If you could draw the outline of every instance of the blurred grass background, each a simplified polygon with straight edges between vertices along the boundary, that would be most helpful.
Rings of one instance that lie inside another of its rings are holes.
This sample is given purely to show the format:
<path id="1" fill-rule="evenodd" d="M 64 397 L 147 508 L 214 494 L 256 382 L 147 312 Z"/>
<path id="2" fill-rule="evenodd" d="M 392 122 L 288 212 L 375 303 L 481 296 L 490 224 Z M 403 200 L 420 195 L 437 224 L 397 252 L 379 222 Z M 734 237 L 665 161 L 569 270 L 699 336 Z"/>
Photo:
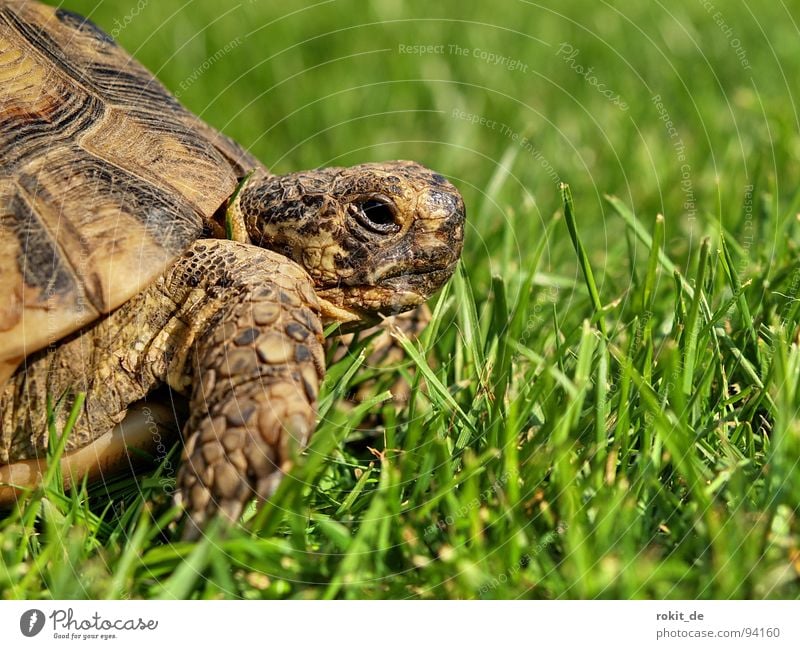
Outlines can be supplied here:
<path id="1" fill-rule="evenodd" d="M 395 376 L 347 358 L 329 369 L 321 425 L 309 461 L 252 523 L 253 534 L 238 530 L 221 540 L 214 528 L 199 545 L 175 543 L 158 473 L 121 484 L 113 510 L 102 490 L 84 496 L 49 494 L 0 524 L 0 592 L 14 597 L 797 597 L 800 571 L 797 512 L 800 501 L 800 458 L 797 229 L 800 146 L 797 94 L 800 3 L 682 1 L 677 3 L 561 2 L 300 2 L 124 1 L 68 0 L 62 5 L 92 18 L 157 75 L 189 108 L 248 148 L 276 172 L 383 159 L 416 159 L 448 176 L 462 190 L 469 212 L 463 267 L 438 305 L 435 331 L 407 352 L 429 392 L 399 412 L 379 404 Z M 377 377 L 378 385 L 354 411 L 336 407 L 357 384 Z M 360 419 L 378 413 L 385 419 L 381 435 L 355 431 Z M 569 183 L 575 204 L 568 219 L 559 182 Z"/>
<path id="2" fill-rule="evenodd" d="M 459 184 L 470 207 L 470 235 L 464 257 L 483 282 L 493 273 L 511 277 L 518 262 L 543 233 L 543 223 L 559 205 L 557 184 L 547 165 L 572 187 L 583 216 L 581 226 L 591 240 L 590 257 L 600 273 L 625 284 L 631 269 L 605 260 L 617 258 L 624 243 L 619 218 L 610 214 L 602 194 L 617 194 L 641 214 L 667 214 L 667 242 L 679 258 L 697 244 L 711 214 L 721 214 L 727 228 L 738 223 L 745 185 L 752 184 L 759 163 L 775 196 L 792 194 L 800 178 L 796 90 L 791 81 L 800 77 L 795 2 L 752 5 L 748 2 L 640 4 L 574 1 L 537 3 L 509 0 L 494 3 L 424 2 L 270 2 L 257 0 L 236 3 L 72 0 L 64 5 L 93 18 L 161 79 L 191 109 L 244 145 L 277 172 L 367 160 L 411 158 L 441 170 Z M 563 274 L 575 258 L 561 235 L 547 248 L 544 265 Z M 681 162 L 652 96 L 659 94 L 685 148 L 686 160 Z M 681 179 L 683 163 L 688 166 L 697 220 L 688 219 Z M 623 111 L 584 78 L 589 73 L 630 107 Z M 499 123 L 495 129 L 452 117 L 456 109 Z M 442 53 L 414 55 L 402 52 L 412 45 L 441 46 Z M 516 255 L 500 255 L 495 241 L 508 237 Z M 511 133 L 529 138 L 536 153 L 515 145 Z M 514 70 L 489 62 L 483 55 L 511 60 Z M 508 171 L 499 187 L 490 182 L 503 164 Z M 757 237 L 774 239 L 776 233 L 764 231 Z"/>

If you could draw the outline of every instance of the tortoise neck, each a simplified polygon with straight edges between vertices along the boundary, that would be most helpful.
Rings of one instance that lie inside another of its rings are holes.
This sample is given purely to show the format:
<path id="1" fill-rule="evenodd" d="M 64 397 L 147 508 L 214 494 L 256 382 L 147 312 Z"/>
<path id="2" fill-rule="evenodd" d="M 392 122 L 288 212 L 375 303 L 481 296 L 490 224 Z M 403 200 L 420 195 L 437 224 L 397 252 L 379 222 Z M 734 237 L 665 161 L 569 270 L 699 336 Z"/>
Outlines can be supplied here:
<path id="1" fill-rule="evenodd" d="M 335 173 L 332 169 L 298 172 L 280 176 L 260 175 L 249 179 L 240 189 L 238 194 L 231 203 L 227 227 L 229 238 L 235 238 L 239 232 L 247 236 L 250 243 L 293 257 L 295 244 L 302 244 L 304 238 L 320 233 L 320 223 L 336 213 L 335 202 L 332 198 Z"/>

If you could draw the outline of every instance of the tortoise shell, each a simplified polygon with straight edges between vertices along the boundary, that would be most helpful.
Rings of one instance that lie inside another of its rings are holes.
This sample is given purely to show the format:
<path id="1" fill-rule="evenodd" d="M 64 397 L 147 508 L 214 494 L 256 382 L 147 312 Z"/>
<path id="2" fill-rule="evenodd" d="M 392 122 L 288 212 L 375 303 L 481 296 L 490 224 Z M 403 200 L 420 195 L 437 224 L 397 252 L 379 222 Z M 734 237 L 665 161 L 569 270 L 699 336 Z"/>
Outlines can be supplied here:
<path id="1" fill-rule="evenodd" d="M 0 317 L 0 375 L 10 374 L 21 358 L 51 344 L 121 305 L 157 278 L 201 233 L 205 222 L 225 203 L 244 174 L 261 166 L 257 160 L 184 108 L 152 75 L 91 22 L 71 12 L 33 2 L 0 0 L 0 203 L 0 276 L 4 285 Z"/>
<path id="2" fill-rule="evenodd" d="M 52 395 L 85 394 L 80 418 L 61 447 L 64 484 L 73 484 L 130 463 L 128 448 L 152 448 L 150 400 L 138 419 L 130 413 L 165 386 L 189 400 L 183 463 L 176 479 L 196 534 L 215 511 L 235 521 L 249 497 L 267 498 L 314 430 L 318 389 L 324 373 L 323 321 L 356 326 L 420 305 L 451 276 L 462 250 L 465 208 L 457 189 L 439 174 L 411 161 L 393 161 L 271 175 L 254 158 L 182 107 L 170 93 L 98 28 L 78 15 L 31 1 L 0 0 L 0 278 L 4 286 L 0 304 L 0 503 L 39 483 L 50 445 L 48 411 Z M 56 415 L 55 430 L 65 429 L 67 406 Z"/>

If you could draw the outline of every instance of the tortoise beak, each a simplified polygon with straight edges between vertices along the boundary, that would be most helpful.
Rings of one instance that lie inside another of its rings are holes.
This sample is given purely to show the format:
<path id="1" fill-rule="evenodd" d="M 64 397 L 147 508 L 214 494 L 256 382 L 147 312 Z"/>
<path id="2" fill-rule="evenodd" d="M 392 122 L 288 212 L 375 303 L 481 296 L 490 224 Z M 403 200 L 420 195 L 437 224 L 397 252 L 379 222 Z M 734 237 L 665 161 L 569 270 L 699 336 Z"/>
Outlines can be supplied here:
<path id="1" fill-rule="evenodd" d="M 457 256 L 446 267 L 430 270 L 403 272 L 393 276 L 383 277 L 380 282 L 381 286 L 388 288 L 399 294 L 406 293 L 412 293 L 418 296 L 420 303 L 426 301 L 448 281 L 454 272 L 458 262 Z"/>
<path id="2" fill-rule="evenodd" d="M 381 316 L 393 315 L 407 311 L 423 303 L 428 296 L 408 288 L 404 283 L 402 287 L 382 286 L 341 286 L 330 289 L 317 290 L 317 295 L 320 303 L 322 320 L 325 325 L 336 323 L 347 325 L 352 329 L 370 325 L 380 320 Z"/>
<path id="3" fill-rule="evenodd" d="M 359 323 L 365 320 L 366 314 L 362 313 L 355 309 L 342 307 L 337 305 L 331 301 L 320 296 L 318 291 L 318 296 L 321 309 L 321 314 L 323 325 L 327 326 L 334 323 L 338 323 L 342 325 L 347 325 L 353 323 Z"/>
<path id="4" fill-rule="evenodd" d="M 452 275 L 462 252 L 466 212 L 463 200 L 455 187 L 448 183 L 429 189 L 423 194 L 417 208 L 417 215 L 401 246 L 388 250 L 376 259 L 375 281 L 379 285 L 395 291 L 406 291 L 418 294 L 422 301 L 426 300 L 442 287 Z"/>

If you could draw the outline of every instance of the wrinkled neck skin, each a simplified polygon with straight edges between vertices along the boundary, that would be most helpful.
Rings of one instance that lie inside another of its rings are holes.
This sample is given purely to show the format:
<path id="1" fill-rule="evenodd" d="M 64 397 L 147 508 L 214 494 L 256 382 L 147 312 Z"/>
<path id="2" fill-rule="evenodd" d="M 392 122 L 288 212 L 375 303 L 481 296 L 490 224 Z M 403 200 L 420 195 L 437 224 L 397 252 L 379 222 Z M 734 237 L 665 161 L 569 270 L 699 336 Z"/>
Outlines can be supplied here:
<path id="1" fill-rule="evenodd" d="M 237 202 L 243 225 L 252 244 L 274 250 L 294 259 L 308 268 L 317 269 L 318 263 L 306 264 L 302 262 L 306 250 L 313 250 L 331 239 L 327 234 L 336 228 L 337 205 L 333 198 L 335 187 L 333 170 L 328 169 L 319 171 L 301 172 L 285 175 L 254 178 L 243 187 Z"/>
<path id="2" fill-rule="evenodd" d="M 228 210 L 227 236 L 275 251 L 294 260 L 309 273 L 322 304 L 324 321 L 341 323 L 348 330 L 371 324 L 386 316 L 404 312 L 424 302 L 450 278 L 461 253 L 464 227 L 464 204 L 457 190 L 443 177 L 415 163 L 396 162 L 370 164 L 349 168 L 331 168 L 294 173 L 281 176 L 255 176 L 243 184 Z"/>
<path id="3" fill-rule="evenodd" d="M 337 205 L 331 198 L 334 190 L 334 173 L 330 170 L 293 173 L 282 176 L 260 176 L 246 180 L 229 211 L 226 227 L 226 236 L 272 250 L 294 260 L 306 269 L 318 290 L 338 281 L 334 274 L 336 256 L 341 257 L 343 252 L 329 234 L 336 231 Z M 344 329 L 353 330 L 373 323 L 378 319 L 370 314 L 346 310 L 334 302 L 321 299 L 323 320 L 326 324 L 341 323 Z"/>

